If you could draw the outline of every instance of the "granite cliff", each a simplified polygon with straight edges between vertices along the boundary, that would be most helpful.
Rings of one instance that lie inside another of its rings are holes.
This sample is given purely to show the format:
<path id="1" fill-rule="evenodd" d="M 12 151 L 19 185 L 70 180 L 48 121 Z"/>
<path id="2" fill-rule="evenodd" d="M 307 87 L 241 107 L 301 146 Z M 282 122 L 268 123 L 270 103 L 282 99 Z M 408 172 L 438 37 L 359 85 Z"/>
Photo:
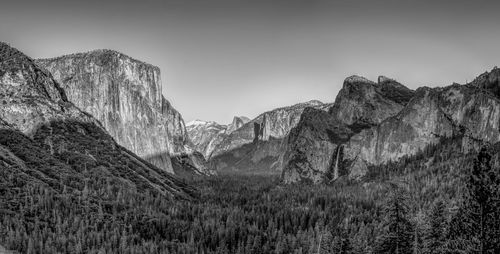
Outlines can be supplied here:
<path id="1" fill-rule="evenodd" d="M 333 105 L 328 112 L 321 112 L 317 110 L 310 110 L 304 111 L 297 126 L 293 129 L 284 146 L 285 152 L 282 161 L 282 176 L 285 182 L 290 183 L 304 180 L 316 183 L 334 180 L 343 174 L 344 163 L 342 159 L 345 150 L 343 146 L 354 135 L 365 129 L 375 126 L 387 118 L 397 114 L 413 96 L 414 92 L 394 80 L 380 76 L 377 83 L 358 76 L 352 76 L 345 79 L 343 86 L 337 96 Z"/>
<path id="2" fill-rule="evenodd" d="M 403 110 L 396 115 L 387 119 L 375 127 L 367 129 L 352 137 L 346 145 L 346 150 L 345 158 L 354 164 L 351 174 L 355 177 L 363 174 L 368 169 L 363 165 L 379 165 L 392 161 L 396 161 L 406 156 L 415 155 L 430 146 L 438 143 L 444 138 L 460 137 L 462 141 L 462 152 L 475 151 L 481 146 L 487 144 L 493 144 L 500 141 L 500 100 L 492 94 L 479 86 L 453 84 L 453 85 L 441 88 L 419 88 L 413 98 Z"/>
<path id="3" fill-rule="evenodd" d="M 98 185 L 105 181 L 111 186 L 119 186 L 140 191 L 148 190 L 172 197 L 189 197 L 193 190 L 168 173 L 145 161 L 130 151 L 116 143 L 97 119 L 75 106 L 68 98 L 64 90 L 51 74 L 36 64 L 34 60 L 6 44 L 0 42 L 0 125 L 0 166 L 1 172 L 0 183 L 15 189 L 28 185 L 44 185 L 56 191 L 80 192 Z"/>
<path id="4" fill-rule="evenodd" d="M 69 101 L 73 102 L 76 106 L 89 113 L 101 122 L 103 126 L 118 143 L 157 166 L 171 173 L 187 169 L 199 174 L 210 174 L 210 169 L 202 157 L 191 149 L 187 131 L 182 117 L 163 96 L 159 68 L 134 59 L 116 51 L 108 50 L 98 50 L 85 53 L 81 53 L 48 59 L 40 59 L 35 62 L 52 73 L 61 86 L 65 90 Z"/>
<path id="5" fill-rule="evenodd" d="M 345 174 L 352 179 L 360 179 L 366 175 L 372 166 L 379 166 L 421 154 L 427 149 L 450 139 L 459 140 L 460 153 L 476 151 L 485 144 L 494 144 L 500 140 L 500 129 L 499 70 L 496 68 L 481 75 L 472 82 L 464 85 L 456 84 L 444 87 L 431 88 L 423 87 L 413 91 L 386 77 L 379 77 L 377 84 L 357 76 L 347 78 L 333 105 L 328 114 L 309 110 L 304 112 L 298 125 L 293 129 L 287 142 L 282 174 L 284 182 L 311 181 L 315 183 L 333 181 Z"/>

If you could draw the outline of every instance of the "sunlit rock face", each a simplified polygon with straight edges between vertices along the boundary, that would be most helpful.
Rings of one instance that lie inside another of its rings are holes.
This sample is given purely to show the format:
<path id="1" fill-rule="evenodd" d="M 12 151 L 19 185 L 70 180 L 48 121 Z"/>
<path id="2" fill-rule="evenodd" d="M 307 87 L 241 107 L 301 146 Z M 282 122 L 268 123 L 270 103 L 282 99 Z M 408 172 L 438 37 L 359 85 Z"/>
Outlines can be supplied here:
<path id="1" fill-rule="evenodd" d="M 381 76 L 377 83 L 358 76 L 352 76 L 345 79 L 342 89 L 338 94 L 334 103 L 327 113 L 315 110 L 308 110 L 303 113 L 299 123 L 291 132 L 286 143 L 286 152 L 283 158 L 283 180 L 287 183 L 302 181 L 309 181 L 315 183 L 333 181 L 346 172 L 347 163 L 344 158 L 346 151 L 345 143 L 349 141 L 350 137 L 363 130 L 377 125 L 387 118 L 397 114 L 413 96 L 414 92 L 394 80 Z"/>
<path id="2" fill-rule="evenodd" d="M 292 106 L 275 109 L 264 113 L 249 121 L 242 119 L 235 118 L 232 123 L 226 129 L 222 135 L 217 135 L 212 141 L 211 145 L 207 151 L 207 157 L 219 171 L 227 172 L 270 174 L 280 174 L 281 170 L 281 158 L 285 150 L 283 148 L 283 141 L 288 135 L 291 129 L 297 124 L 304 109 L 308 107 L 316 108 L 325 111 L 327 111 L 331 105 L 322 103 L 318 101 L 312 101 L 304 103 L 300 103 Z"/>
<path id="3" fill-rule="evenodd" d="M 159 68 L 154 66 L 131 58 L 118 52 L 110 50 L 97 50 L 92 52 L 75 54 L 49 59 L 41 59 L 36 62 L 52 73 L 66 92 L 68 99 L 81 109 L 89 113 L 99 120 L 107 131 L 112 135 L 119 144 L 167 171 L 173 172 L 172 157 L 184 155 L 188 153 L 189 138 L 182 117 L 163 96 Z"/>
<path id="4" fill-rule="evenodd" d="M 352 137 L 347 146 L 346 158 L 365 165 L 379 165 L 391 161 L 395 161 L 405 156 L 417 154 L 431 144 L 435 144 L 445 137 L 460 136 L 465 137 L 462 150 L 474 150 L 478 148 L 478 143 L 494 143 L 500 141 L 500 101 L 492 94 L 477 86 L 455 84 L 444 88 L 422 88 L 418 89 L 415 96 L 402 111 L 395 116 L 387 119 L 377 126 L 363 131 Z M 363 168 L 358 168 L 353 174 L 362 175 Z"/>
<path id="5" fill-rule="evenodd" d="M 51 121 L 66 120 L 70 119 L 75 121 L 99 123 L 93 118 L 79 109 L 69 102 L 65 93 L 49 72 L 43 70 L 35 64 L 33 60 L 17 50 L 4 43 L 0 42 L 0 117 L 4 125 L 8 125 L 19 130 L 29 136 L 40 126 Z"/>

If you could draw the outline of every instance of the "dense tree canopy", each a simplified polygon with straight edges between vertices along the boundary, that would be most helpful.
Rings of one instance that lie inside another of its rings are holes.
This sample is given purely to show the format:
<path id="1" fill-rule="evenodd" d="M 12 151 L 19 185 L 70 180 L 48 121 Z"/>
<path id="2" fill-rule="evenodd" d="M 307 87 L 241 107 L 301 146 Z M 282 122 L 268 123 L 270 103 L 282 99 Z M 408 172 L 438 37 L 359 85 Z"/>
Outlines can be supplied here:
<path id="1" fill-rule="evenodd" d="M 198 188 L 199 197 L 192 200 L 167 198 L 157 193 L 128 188 L 123 184 L 117 184 L 82 168 L 83 185 L 67 189 L 64 184 L 54 184 L 63 188 L 54 188 L 49 185 L 35 182 L 26 182 L 7 167 L 0 164 L 0 242 L 4 247 L 26 253 L 265 253 L 497 253 L 498 249 L 498 171 L 493 165 L 490 153 L 484 150 L 474 159 L 475 155 L 464 155 L 451 152 L 455 142 L 436 148 L 428 149 L 420 155 L 378 167 L 370 168 L 370 174 L 360 182 L 352 182 L 343 177 L 329 185 L 282 185 L 277 177 L 225 175 L 203 179 L 194 179 L 189 183 Z"/>

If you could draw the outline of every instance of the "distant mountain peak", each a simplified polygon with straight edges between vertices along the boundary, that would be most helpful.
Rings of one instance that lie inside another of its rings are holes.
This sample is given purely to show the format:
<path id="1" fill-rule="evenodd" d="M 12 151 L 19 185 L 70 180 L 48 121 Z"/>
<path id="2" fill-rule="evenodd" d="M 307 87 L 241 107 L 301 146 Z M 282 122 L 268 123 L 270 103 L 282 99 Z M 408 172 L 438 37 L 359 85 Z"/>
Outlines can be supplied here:
<path id="1" fill-rule="evenodd" d="M 318 100 L 311 100 L 304 103 L 305 104 L 313 106 L 319 106 L 324 104 L 324 103 Z"/>
<path id="2" fill-rule="evenodd" d="M 204 125 L 209 123 L 209 121 L 199 120 L 201 119 L 196 119 L 191 121 L 187 123 L 186 122 L 186 126 Z"/>
<path id="3" fill-rule="evenodd" d="M 233 122 L 238 119 L 240 119 L 247 122 L 250 121 L 250 118 L 249 118 L 245 116 L 234 116 L 233 118 Z"/>

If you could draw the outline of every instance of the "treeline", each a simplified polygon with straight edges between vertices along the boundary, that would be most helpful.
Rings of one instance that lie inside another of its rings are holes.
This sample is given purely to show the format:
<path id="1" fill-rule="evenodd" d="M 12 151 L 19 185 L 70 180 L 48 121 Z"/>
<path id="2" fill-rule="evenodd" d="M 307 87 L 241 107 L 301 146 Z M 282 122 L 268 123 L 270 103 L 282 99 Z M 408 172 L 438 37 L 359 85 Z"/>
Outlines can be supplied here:
<path id="1" fill-rule="evenodd" d="M 195 200 L 182 200 L 168 199 L 156 193 L 135 190 L 102 175 L 97 176 L 83 167 L 81 172 L 84 182 L 80 190 L 73 188 L 54 189 L 43 183 L 20 181 L 14 170 L 0 163 L 0 242 L 4 247 L 24 253 L 285 253 L 500 253 L 498 248 L 500 236 L 499 179 L 500 174 L 492 161 L 491 153 L 484 149 L 474 158 L 448 152 L 447 147 L 425 151 L 431 155 L 407 159 L 405 163 L 388 165 L 383 169 L 379 168 L 362 182 L 352 182 L 342 177 L 330 186 L 281 185 L 279 179 L 270 177 L 225 175 L 211 178 L 194 180 L 191 184 L 197 186 L 200 197 Z"/>
<path id="2" fill-rule="evenodd" d="M 395 186 L 388 201 L 384 206 L 384 219 L 382 223 L 384 230 L 383 234 L 376 239 L 375 253 L 500 253 L 500 171 L 498 167 L 492 167 L 492 156 L 484 147 L 474 161 L 472 169 L 466 173 L 464 179 L 465 187 L 457 206 L 449 210 L 441 199 L 436 200 L 422 221 L 417 217 L 411 218 L 409 210 L 408 193 Z"/>

